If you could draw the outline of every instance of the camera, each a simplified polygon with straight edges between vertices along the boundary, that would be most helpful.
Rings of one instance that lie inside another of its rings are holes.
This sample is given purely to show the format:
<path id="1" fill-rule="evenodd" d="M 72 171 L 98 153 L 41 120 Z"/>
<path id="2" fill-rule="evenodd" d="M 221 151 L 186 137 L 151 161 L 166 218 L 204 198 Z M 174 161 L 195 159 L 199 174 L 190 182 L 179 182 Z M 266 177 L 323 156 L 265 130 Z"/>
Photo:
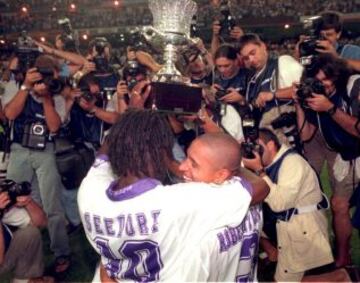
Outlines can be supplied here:
<path id="1" fill-rule="evenodd" d="M 147 75 L 145 67 L 142 65 L 136 60 L 130 60 L 126 62 L 126 67 L 124 68 L 123 75 L 124 78 L 127 83 L 128 89 L 130 91 L 133 89 L 138 82 L 137 76 L 141 74 L 145 76 Z"/>
<path id="2" fill-rule="evenodd" d="M 242 113 L 242 125 L 244 136 L 244 142 L 241 143 L 241 153 L 244 158 L 251 159 L 255 158 L 253 151 L 259 152 L 260 156 L 263 154 L 263 149 L 257 142 L 259 135 L 258 126 L 253 112 L 253 108 L 251 104 L 243 106 Z"/>
<path id="3" fill-rule="evenodd" d="M 94 45 L 93 45 L 95 49 L 97 54 L 93 59 L 93 61 L 96 67 L 96 72 L 99 74 L 103 74 L 112 73 L 112 70 L 110 66 L 108 58 L 106 58 L 105 51 L 105 47 L 109 46 L 109 44 L 106 38 L 104 37 L 98 37 L 94 39 Z"/>
<path id="4" fill-rule="evenodd" d="M 96 99 L 94 95 L 91 93 L 89 88 L 81 88 L 80 91 L 81 89 L 81 94 L 80 98 L 82 98 L 86 101 L 90 103 Z"/>
<path id="5" fill-rule="evenodd" d="M 72 52 L 78 52 L 78 46 L 77 37 L 75 33 L 72 28 L 70 20 L 67 18 L 62 18 L 58 20 L 58 23 L 62 30 L 62 34 L 61 34 L 60 38 L 64 45 L 64 50 Z"/>
<path id="6" fill-rule="evenodd" d="M 307 108 L 309 108 L 307 104 L 306 99 L 312 97 L 313 93 L 326 95 L 324 84 L 320 81 L 315 78 L 309 77 L 303 80 L 300 84 L 296 93 L 299 102 L 302 107 Z"/>
<path id="7" fill-rule="evenodd" d="M 299 132 L 297 126 L 297 119 L 296 112 L 292 111 L 291 112 L 287 112 L 281 113 L 281 115 L 271 122 L 271 126 L 275 129 L 281 129 L 282 132 L 286 137 L 290 145 L 298 151 L 299 153 L 302 152 L 302 145 L 300 141 L 301 140 L 299 134 Z"/>
<path id="8" fill-rule="evenodd" d="M 22 146 L 27 148 L 41 150 L 45 149 L 46 145 L 46 141 L 48 132 L 46 125 L 40 122 L 33 122 L 35 123 L 31 123 L 25 124 L 22 139 Z"/>
<path id="9" fill-rule="evenodd" d="M 219 8 L 221 16 L 220 21 L 220 25 L 221 27 L 220 32 L 220 36 L 226 41 L 230 41 L 230 33 L 236 24 L 235 20 L 231 14 L 230 10 L 230 6 L 228 2 L 228 0 L 221 0 Z"/>
<path id="10" fill-rule="evenodd" d="M 22 196 L 27 196 L 31 194 L 31 185 L 29 182 L 25 182 L 17 183 L 14 181 L 10 179 L 4 179 L 0 184 L 0 192 L 7 192 L 9 196 L 10 201 L 9 204 L 0 212 L 1 216 L 5 210 L 13 206 L 17 201 L 17 197 Z"/>
<path id="11" fill-rule="evenodd" d="M 50 94 L 60 94 L 63 89 L 65 85 L 65 83 L 58 79 L 55 79 L 53 70 L 49 68 L 40 68 L 41 67 L 37 68 L 37 70 L 42 76 L 42 79 L 36 83 L 44 83 L 48 88 Z"/>
<path id="12" fill-rule="evenodd" d="M 309 38 L 299 44 L 300 61 L 302 65 L 307 66 L 311 66 L 312 62 L 312 57 L 317 55 L 318 53 L 317 49 L 321 48 L 317 45 L 317 41 L 323 39 L 320 34 L 320 26 L 323 20 L 321 16 L 316 16 L 308 18 L 307 19 L 303 21 L 304 28 L 307 32 L 307 34 Z"/>
<path id="13" fill-rule="evenodd" d="M 16 56 L 18 60 L 17 72 L 25 74 L 27 70 L 33 67 L 37 58 L 41 53 L 40 49 L 36 46 L 32 38 L 28 35 L 26 31 L 23 31 L 19 37 L 18 37 L 15 50 Z"/>

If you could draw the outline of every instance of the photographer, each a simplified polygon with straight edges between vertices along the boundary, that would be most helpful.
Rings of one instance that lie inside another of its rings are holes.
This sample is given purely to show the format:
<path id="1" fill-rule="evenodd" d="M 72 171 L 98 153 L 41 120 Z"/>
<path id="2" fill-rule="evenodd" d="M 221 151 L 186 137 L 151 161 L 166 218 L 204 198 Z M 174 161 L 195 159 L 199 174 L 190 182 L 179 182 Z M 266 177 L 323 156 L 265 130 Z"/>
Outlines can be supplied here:
<path id="1" fill-rule="evenodd" d="M 237 25 L 235 20 L 231 13 L 230 8 L 229 1 L 225 0 L 222 0 L 214 4 L 217 14 L 217 19 L 213 22 L 212 29 L 211 53 L 214 57 L 216 51 L 222 43 L 230 43 L 235 42 L 241 38 L 244 33 L 242 29 Z"/>
<path id="2" fill-rule="evenodd" d="M 270 188 L 270 192 L 265 199 L 264 212 L 264 224 L 263 231 L 268 238 L 262 241 L 271 242 L 277 259 L 276 272 L 274 278 L 277 282 L 299 282 L 303 281 L 312 282 L 343 282 L 349 279 L 345 270 L 336 270 L 330 273 L 321 274 L 321 268 L 315 272 L 315 269 L 323 266 L 332 267 L 333 259 L 327 227 L 327 221 L 324 210 L 328 208 L 328 201 L 322 194 L 317 175 L 307 161 L 292 149 L 281 143 L 272 131 L 261 128 L 259 132 L 258 142 L 262 149 L 262 153 L 254 152 L 255 158 L 242 160 L 245 167 L 252 170 L 264 179 Z"/>
<path id="3" fill-rule="evenodd" d="M 71 140 L 79 142 L 89 142 L 96 151 L 100 146 L 104 137 L 104 132 L 111 127 L 109 126 L 115 123 L 118 118 L 119 114 L 115 112 L 115 108 L 112 102 L 112 95 L 115 90 L 101 91 L 100 84 L 100 80 L 94 73 L 90 73 L 81 78 L 78 84 L 78 88 L 71 91 L 70 103 L 71 105 L 69 127 L 71 135 Z"/>
<path id="4" fill-rule="evenodd" d="M 51 250 L 55 253 L 56 259 L 54 267 L 56 272 L 61 272 L 67 270 L 71 264 L 69 258 L 70 250 L 65 228 L 65 220 L 60 199 L 61 189 L 62 185 L 55 161 L 54 148 L 52 135 L 59 130 L 61 122 L 61 117 L 64 117 L 64 102 L 62 97 L 56 94 L 61 92 L 61 83 L 57 80 L 59 72 L 59 67 L 56 61 L 51 57 L 46 55 L 42 55 L 36 59 L 35 68 L 29 69 L 26 73 L 25 79 L 19 90 L 11 100 L 5 107 L 4 111 L 7 118 L 14 121 L 14 128 L 7 177 L 17 182 L 24 181 L 32 182 L 36 178 L 39 185 L 39 193 L 44 210 L 48 218 L 48 227 L 51 244 Z"/>
<path id="5" fill-rule="evenodd" d="M 85 58 L 90 62 L 86 62 L 83 67 L 80 71 L 81 76 L 88 73 L 93 72 L 95 73 L 99 83 L 100 89 L 104 91 L 104 88 L 115 88 L 119 80 L 118 76 L 115 72 L 110 64 L 111 58 L 111 46 L 107 39 L 102 37 L 98 37 L 91 41 L 89 44 L 88 54 Z"/>
<path id="6" fill-rule="evenodd" d="M 117 86 L 116 98 L 117 100 L 117 110 L 120 114 L 125 112 L 128 107 L 129 107 L 131 95 L 130 94 L 133 89 L 141 82 L 149 81 L 147 70 L 144 65 L 140 64 L 137 60 L 129 60 L 123 70 L 123 80 L 120 80 Z M 136 90 L 135 95 L 140 95 L 143 93 Z M 133 100 L 136 98 L 134 96 Z M 138 86 L 136 89 L 140 87 Z"/>
<path id="7" fill-rule="evenodd" d="M 295 112 L 291 101 L 293 92 L 293 83 L 300 81 L 303 68 L 295 59 L 288 55 L 284 55 L 277 57 L 270 57 L 265 44 L 256 34 L 246 34 L 239 39 L 239 52 L 246 68 L 253 72 L 248 82 L 245 95 L 246 103 L 255 106 L 254 115 L 257 124 L 260 124 L 261 127 L 269 127 L 276 128 L 271 123 L 284 114 Z M 284 122 L 275 132 L 280 139 L 284 142 L 286 141 L 294 144 L 298 143 L 296 135 L 296 118 Z M 285 128 L 293 129 L 285 133 Z"/>
<path id="8" fill-rule="evenodd" d="M 243 68 L 239 68 L 237 54 L 236 49 L 229 45 L 223 45 L 218 48 L 215 54 L 214 60 L 217 71 L 215 78 L 213 87 L 215 91 L 215 96 L 221 101 L 228 103 L 230 103 L 236 107 L 245 103 L 244 93 L 246 89 L 246 84 L 248 77 L 249 73 Z"/>
<path id="9" fill-rule="evenodd" d="M 359 79 L 354 83 L 354 76 L 350 76 L 350 72 L 345 61 L 334 57 L 329 54 L 318 55 L 315 60 L 311 71 L 304 71 L 302 82 L 309 78 L 316 81 L 317 89 L 312 91 L 316 82 L 312 83 L 310 91 L 304 91 L 303 82 L 295 95 L 297 119 L 298 125 L 301 130 L 300 135 L 302 140 L 308 143 L 305 148 L 305 154 L 312 166 L 319 174 L 325 161 L 327 162 L 331 185 L 333 192 L 331 202 L 334 230 L 336 238 L 336 248 L 337 254 L 336 263 L 337 267 L 351 264 L 350 249 L 351 225 L 349 211 L 349 199 L 359 179 L 355 172 L 355 160 L 360 156 L 359 139 L 351 134 L 354 124 L 345 124 L 354 119 L 351 113 L 357 113 L 358 109 L 354 109 L 354 100 L 358 100 L 358 92 L 354 97 L 352 88 L 358 85 Z"/>
<path id="10" fill-rule="evenodd" d="M 41 234 L 38 228 L 46 226 L 46 217 L 42 209 L 32 200 L 30 196 L 18 196 L 12 205 L 9 207 L 11 200 L 7 191 L 0 192 L 0 209 L 3 214 L 0 224 L 0 274 L 6 273 L 12 271 L 14 277 L 14 282 L 29 282 L 26 280 L 38 280 L 35 282 L 48 282 L 43 276 L 42 278 L 44 265 L 43 259 L 42 240 Z"/>
<path id="11" fill-rule="evenodd" d="M 318 38 L 316 42 L 316 47 L 315 51 L 319 53 L 326 53 L 331 54 L 336 57 L 338 56 L 346 60 L 350 65 L 355 64 L 360 58 L 360 47 L 355 45 L 347 44 L 343 44 L 339 43 L 343 28 L 342 21 L 340 17 L 339 13 L 333 12 L 325 12 L 320 15 L 319 22 L 316 27 L 315 33 Z M 295 52 L 295 57 L 300 58 L 299 44 L 304 41 L 308 37 L 303 37 L 298 43 Z"/>

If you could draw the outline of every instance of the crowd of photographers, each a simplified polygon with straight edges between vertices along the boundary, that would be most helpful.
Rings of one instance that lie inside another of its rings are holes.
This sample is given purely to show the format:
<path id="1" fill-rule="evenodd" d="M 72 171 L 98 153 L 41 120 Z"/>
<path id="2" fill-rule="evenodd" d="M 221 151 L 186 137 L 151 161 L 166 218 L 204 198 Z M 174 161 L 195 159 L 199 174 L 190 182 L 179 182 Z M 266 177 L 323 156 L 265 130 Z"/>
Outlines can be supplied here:
<path id="1" fill-rule="evenodd" d="M 255 34 L 244 34 L 243 30 L 228 18 L 214 21 L 211 46 L 208 51 L 200 40 L 183 53 L 177 65 L 190 79 L 191 83 L 202 87 L 203 105 L 196 115 L 169 115 L 168 120 L 173 129 L 175 143 L 172 151 L 176 161 L 183 160 L 189 145 L 196 136 L 203 133 L 226 132 L 242 144 L 243 165 L 264 179 L 270 187 L 270 195 L 265 199 L 264 214 L 264 231 L 267 236 L 260 241 L 270 261 L 277 262 L 275 281 L 300 281 L 309 271 L 325 265 L 329 269 L 351 265 L 350 240 L 353 225 L 360 228 L 359 217 L 350 218 L 350 205 L 359 205 L 360 198 L 355 192 L 360 174 L 358 162 L 360 129 L 358 115 L 359 77 L 360 46 L 340 43 L 341 21 L 337 13 L 327 13 L 311 21 L 310 32 L 297 43 L 295 55 L 272 56 L 264 42 Z M 26 279 L 42 277 L 43 269 L 40 236 L 34 227 L 47 225 L 50 238 L 50 248 L 55 257 L 51 275 L 59 276 L 67 271 L 71 264 L 71 252 L 68 233 L 81 225 L 76 204 L 77 189 L 92 163 L 110 128 L 128 108 L 152 108 L 154 104 L 150 84 L 151 78 L 162 66 L 147 46 L 138 42 L 126 50 L 126 62 L 124 66 L 113 65 L 111 44 L 104 38 L 96 38 L 89 45 L 87 54 L 79 54 L 74 39 L 65 34 L 57 35 L 54 47 L 35 41 L 24 33 L 19 37 L 16 50 L 7 57 L 7 67 L 1 78 L 1 106 L 0 118 L 4 128 L 3 163 L 8 162 L 6 178 L 12 180 L 1 186 L 5 192 L 0 193 L 0 207 L 3 214 L 0 239 L 0 271 L 13 269 L 15 278 Z M 324 211 L 330 205 L 321 192 L 318 176 L 326 159 L 333 192 L 331 202 L 336 247 L 333 259 Z M 23 251 L 15 243 L 20 232 L 24 232 L 22 237 L 34 239 L 28 244 L 34 250 L 35 260 L 23 256 Z"/>

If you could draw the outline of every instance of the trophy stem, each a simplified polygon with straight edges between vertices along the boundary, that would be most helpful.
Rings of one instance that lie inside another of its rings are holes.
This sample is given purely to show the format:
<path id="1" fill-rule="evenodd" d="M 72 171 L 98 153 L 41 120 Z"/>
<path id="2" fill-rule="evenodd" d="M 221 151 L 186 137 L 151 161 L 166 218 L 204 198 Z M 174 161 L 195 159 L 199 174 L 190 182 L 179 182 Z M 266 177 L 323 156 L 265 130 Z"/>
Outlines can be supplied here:
<path id="1" fill-rule="evenodd" d="M 164 59 L 165 63 L 161 70 L 156 74 L 159 78 L 160 76 L 160 81 L 164 81 L 170 80 L 176 82 L 183 82 L 183 79 L 181 74 L 177 69 L 175 65 L 176 60 L 177 62 L 178 56 L 178 50 L 175 46 L 171 44 L 167 44 L 164 50 Z"/>

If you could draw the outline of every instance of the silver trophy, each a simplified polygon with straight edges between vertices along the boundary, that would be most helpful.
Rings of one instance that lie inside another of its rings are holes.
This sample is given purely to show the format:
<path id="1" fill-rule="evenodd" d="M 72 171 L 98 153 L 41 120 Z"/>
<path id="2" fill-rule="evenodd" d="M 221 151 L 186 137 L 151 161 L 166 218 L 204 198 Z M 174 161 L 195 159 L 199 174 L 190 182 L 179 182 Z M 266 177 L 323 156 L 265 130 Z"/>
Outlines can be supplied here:
<path id="1" fill-rule="evenodd" d="M 175 65 L 179 58 L 181 52 L 190 46 L 196 43 L 190 36 L 190 29 L 193 17 L 197 11 L 197 4 L 191 0 L 176 0 L 172 1 L 166 0 L 149 0 L 149 7 L 153 16 L 153 26 L 148 26 L 143 28 L 143 34 L 145 38 L 155 49 L 163 54 L 164 65 L 154 76 L 152 80 L 153 90 L 156 107 L 161 110 L 180 112 L 189 112 L 193 113 L 200 109 L 201 103 L 201 89 L 188 84 L 189 78 L 184 77 Z"/>

